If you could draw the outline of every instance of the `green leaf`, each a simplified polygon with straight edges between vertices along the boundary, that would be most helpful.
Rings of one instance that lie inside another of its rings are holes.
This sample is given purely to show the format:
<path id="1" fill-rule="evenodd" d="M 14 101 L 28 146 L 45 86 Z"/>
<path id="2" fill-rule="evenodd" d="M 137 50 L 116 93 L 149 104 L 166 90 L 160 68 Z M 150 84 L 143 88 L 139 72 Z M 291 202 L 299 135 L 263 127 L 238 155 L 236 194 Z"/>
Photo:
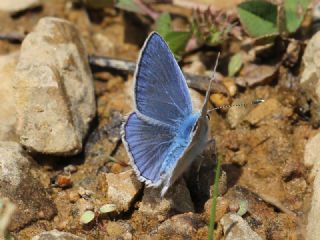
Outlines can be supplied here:
<path id="1" fill-rule="evenodd" d="M 272 34 L 278 33 L 277 22 L 277 6 L 271 3 L 265 1 L 259 0 L 255 0 L 251 1 L 247 1 L 242 3 L 237 6 L 237 11 L 241 22 L 245 30 L 253 37 L 260 37 Z"/>
<path id="2" fill-rule="evenodd" d="M 246 200 L 241 200 L 239 204 L 239 210 L 237 211 L 237 215 L 242 216 L 247 213 L 248 209 L 248 201 Z"/>
<path id="3" fill-rule="evenodd" d="M 114 204 L 106 204 L 102 206 L 101 206 L 99 210 L 99 212 L 103 214 L 106 213 L 112 212 L 116 210 L 116 205 Z"/>
<path id="4" fill-rule="evenodd" d="M 221 32 L 217 30 L 216 31 L 212 31 L 209 36 L 206 42 L 208 45 L 213 46 L 217 45 L 221 42 L 222 36 L 222 32 Z"/>
<path id="5" fill-rule="evenodd" d="M 240 69 L 242 67 L 243 61 L 242 62 L 242 57 L 241 53 L 236 53 L 238 54 L 233 55 L 230 60 L 228 66 L 228 75 L 231 77 L 233 77 Z"/>
<path id="6" fill-rule="evenodd" d="M 299 27 L 303 19 L 308 6 L 310 2 L 310 0 L 284 0 L 284 6 L 285 16 L 286 28 L 288 32 L 295 32 Z"/>
<path id="7" fill-rule="evenodd" d="M 188 41 L 191 36 L 191 33 L 189 32 L 169 32 L 164 38 L 174 55 L 179 58 L 182 53 L 184 52 L 186 45 Z"/>
<path id="8" fill-rule="evenodd" d="M 80 220 L 81 224 L 87 224 L 93 221 L 95 217 L 95 215 L 93 211 L 88 210 L 86 211 L 81 215 Z"/>
<path id="9" fill-rule="evenodd" d="M 159 17 L 156 22 L 156 26 L 155 30 L 163 37 L 164 37 L 172 30 L 171 27 L 171 18 L 169 13 L 162 13 Z"/>
<path id="10" fill-rule="evenodd" d="M 138 13 L 142 13 L 142 11 L 138 5 L 133 1 L 135 0 L 116 0 L 115 3 L 115 5 L 116 7 L 124 10 L 133 12 Z"/>

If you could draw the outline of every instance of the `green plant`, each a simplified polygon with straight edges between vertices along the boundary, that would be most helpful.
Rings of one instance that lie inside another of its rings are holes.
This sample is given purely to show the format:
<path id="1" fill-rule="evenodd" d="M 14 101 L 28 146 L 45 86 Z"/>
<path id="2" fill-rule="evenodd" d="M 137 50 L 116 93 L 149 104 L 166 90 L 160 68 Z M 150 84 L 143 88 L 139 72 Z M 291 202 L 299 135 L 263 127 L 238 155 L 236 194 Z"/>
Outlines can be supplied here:
<path id="1" fill-rule="evenodd" d="M 255 37 L 264 37 L 270 35 L 276 35 L 286 33 L 292 33 L 296 31 L 299 27 L 307 10 L 310 0 L 284 0 L 283 5 L 278 6 L 267 1 L 261 0 L 250 0 L 239 4 L 237 7 L 237 11 L 242 25 L 245 30 L 250 36 Z"/>
<path id="2" fill-rule="evenodd" d="M 162 13 L 155 23 L 156 28 L 155 29 L 164 39 L 168 44 L 171 50 L 174 54 L 177 59 L 180 59 L 182 54 L 183 54 L 187 43 L 191 36 L 192 35 L 190 31 L 176 31 L 172 30 L 171 17 L 169 13 Z"/>
<path id="3" fill-rule="evenodd" d="M 215 174 L 215 179 L 213 192 L 212 199 L 212 203 L 211 210 L 209 227 L 208 240 L 213 240 L 214 238 L 214 228 L 216 215 L 217 197 L 219 193 L 219 180 L 221 168 L 221 164 L 223 160 L 223 156 L 219 154 L 218 155 L 217 160 L 217 164 Z"/>

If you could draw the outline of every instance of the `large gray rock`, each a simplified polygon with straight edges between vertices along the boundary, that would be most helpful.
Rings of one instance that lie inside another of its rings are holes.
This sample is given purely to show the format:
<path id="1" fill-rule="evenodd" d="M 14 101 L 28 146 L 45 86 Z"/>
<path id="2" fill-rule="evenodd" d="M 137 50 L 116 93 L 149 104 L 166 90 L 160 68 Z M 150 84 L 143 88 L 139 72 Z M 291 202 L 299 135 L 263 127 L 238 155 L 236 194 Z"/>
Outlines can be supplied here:
<path id="1" fill-rule="evenodd" d="M 27 36 L 23 42 L 21 48 L 21 52 L 15 75 L 16 100 L 17 108 L 17 132 L 20 137 L 20 143 L 30 150 L 48 154 L 65 155 L 77 154 L 82 148 L 82 142 L 87 132 L 90 122 L 95 115 L 96 109 L 92 76 L 87 59 L 87 55 L 84 44 L 78 31 L 69 21 L 51 17 L 45 17 L 39 21 L 34 31 Z"/>
<path id="2" fill-rule="evenodd" d="M 86 238 L 76 236 L 76 235 L 69 233 L 56 230 L 52 230 L 50 231 L 44 232 L 37 235 L 31 238 L 33 239 L 30 240 L 85 240 Z"/>
<path id="3" fill-rule="evenodd" d="M 7 55 L 0 56 L 0 104 L 0 141 L 17 140 L 15 132 L 16 117 L 15 102 L 14 92 L 13 85 L 13 77 L 15 68 L 18 61 L 19 53 L 15 52 Z"/>
<path id="4" fill-rule="evenodd" d="M 32 176 L 31 169 L 31 164 L 28 158 L 19 144 L 14 142 L 0 142 L 0 198 L 8 198 L 16 205 L 17 209 L 12 218 L 12 221 L 9 227 L 9 230 L 15 230 L 23 228 L 26 225 L 41 219 L 45 219 L 50 220 L 56 213 L 56 208 L 53 202 L 48 197 L 43 187 L 39 181 Z"/>

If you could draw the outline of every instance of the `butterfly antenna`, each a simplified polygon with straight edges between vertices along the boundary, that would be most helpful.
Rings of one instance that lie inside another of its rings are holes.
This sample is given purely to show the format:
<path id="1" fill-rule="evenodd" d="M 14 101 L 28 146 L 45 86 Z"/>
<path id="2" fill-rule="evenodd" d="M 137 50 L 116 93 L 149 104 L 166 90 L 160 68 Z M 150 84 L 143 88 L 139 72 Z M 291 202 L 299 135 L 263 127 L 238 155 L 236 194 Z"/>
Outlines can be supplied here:
<path id="1" fill-rule="evenodd" d="M 210 112 L 222 109 L 225 109 L 235 107 L 245 107 L 249 105 L 257 105 L 264 102 L 264 99 L 259 98 L 257 99 L 256 99 L 250 103 L 241 103 L 237 104 L 225 105 L 218 107 L 216 107 L 207 111 L 207 114 L 211 113 Z"/>
<path id="2" fill-rule="evenodd" d="M 205 99 L 205 103 L 207 103 L 210 95 L 211 91 L 212 82 L 215 80 L 216 70 L 217 68 L 220 55 L 220 52 L 218 52 L 218 53 L 215 64 L 213 71 L 213 73 L 210 79 L 209 85 L 207 90 Z"/>

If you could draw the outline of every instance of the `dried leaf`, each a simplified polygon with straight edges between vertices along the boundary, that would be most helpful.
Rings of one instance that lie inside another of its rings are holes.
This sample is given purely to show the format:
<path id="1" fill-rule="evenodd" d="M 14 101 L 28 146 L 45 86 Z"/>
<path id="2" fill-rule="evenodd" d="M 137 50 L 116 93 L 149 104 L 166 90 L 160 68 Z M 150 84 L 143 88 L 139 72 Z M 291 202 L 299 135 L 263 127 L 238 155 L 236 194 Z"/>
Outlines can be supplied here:
<path id="1" fill-rule="evenodd" d="M 279 65 L 272 66 L 270 65 L 265 65 L 249 64 L 244 66 L 240 72 L 240 76 L 236 78 L 236 84 L 243 87 L 249 86 L 253 86 L 261 84 L 266 84 L 272 80 L 276 73 L 278 69 Z"/>

